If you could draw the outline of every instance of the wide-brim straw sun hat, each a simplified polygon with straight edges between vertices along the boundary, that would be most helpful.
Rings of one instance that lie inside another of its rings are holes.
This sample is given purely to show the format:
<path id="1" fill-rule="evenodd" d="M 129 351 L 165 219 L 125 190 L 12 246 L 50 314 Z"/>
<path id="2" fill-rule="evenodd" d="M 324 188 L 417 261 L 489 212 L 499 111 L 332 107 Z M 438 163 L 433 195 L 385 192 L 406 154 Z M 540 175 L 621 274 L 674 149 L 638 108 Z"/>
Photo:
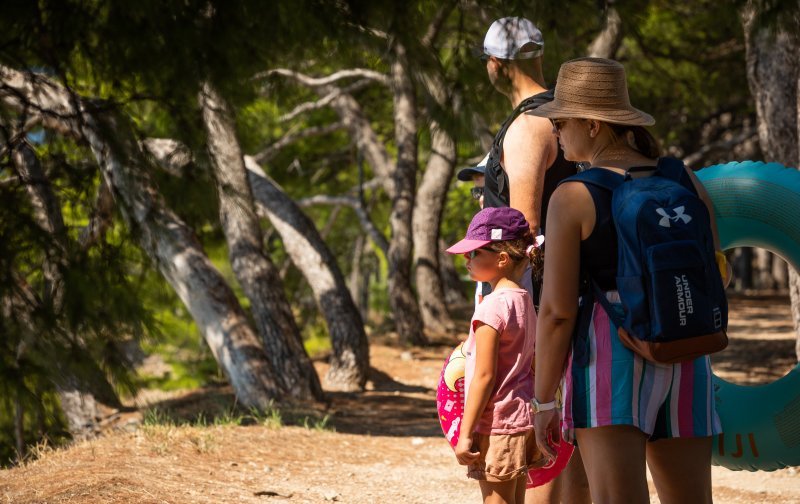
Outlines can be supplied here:
<path id="1" fill-rule="evenodd" d="M 625 125 L 646 126 L 652 125 L 656 122 L 652 116 L 632 106 L 629 99 L 624 67 L 617 61 L 599 58 L 579 58 L 564 63 L 559 70 L 553 101 L 542 105 L 528 113 L 549 118 L 574 118 L 593 119 L 615 124 Z"/>

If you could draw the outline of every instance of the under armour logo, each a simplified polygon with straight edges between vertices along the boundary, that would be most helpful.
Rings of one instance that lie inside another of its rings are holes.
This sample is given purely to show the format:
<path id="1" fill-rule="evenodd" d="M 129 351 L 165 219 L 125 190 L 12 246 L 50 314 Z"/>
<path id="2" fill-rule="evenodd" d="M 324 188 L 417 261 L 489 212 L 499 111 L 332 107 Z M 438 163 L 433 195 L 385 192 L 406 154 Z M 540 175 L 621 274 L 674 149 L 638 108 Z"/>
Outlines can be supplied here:
<path id="1" fill-rule="evenodd" d="M 668 212 L 662 208 L 657 208 L 656 211 L 662 218 L 659 221 L 659 225 L 663 227 L 671 227 L 670 221 L 676 221 L 681 220 L 685 224 L 689 223 L 692 219 L 692 217 L 684 213 L 686 207 L 680 206 L 673 209 L 675 213 L 674 217 L 670 216 Z"/>

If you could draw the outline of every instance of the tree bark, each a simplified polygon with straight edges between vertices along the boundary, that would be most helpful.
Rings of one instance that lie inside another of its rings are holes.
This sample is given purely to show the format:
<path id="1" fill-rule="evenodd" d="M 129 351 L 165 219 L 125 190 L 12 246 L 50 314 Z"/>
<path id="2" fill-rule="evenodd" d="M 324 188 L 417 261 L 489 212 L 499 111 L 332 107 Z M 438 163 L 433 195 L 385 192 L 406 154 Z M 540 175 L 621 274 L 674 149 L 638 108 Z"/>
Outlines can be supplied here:
<path id="1" fill-rule="evenodd" d="M 446 193 L 453 173 L 456 157 L 456 142 L 436 122 L 432 120 L 432 146 L 430 158 L 418 189 L 413 213 L 414 259 L 415 278 L 421 316 L 426 330 L 435 333 L 449 333 L 455 330 L 455 325 L 447 309 L 442 279 L 440 271 L 439 231 L 444 207 Z"/>
<path id="2" fill-rule="evenodd" d="M 428 341 L 424 333 L 419 308 L 411 287 L 410 276 L 412 253 L 412 217 L 415 195 L 418 146 L 414 87 L 408 72 L 408 63 L 404 46 L 396 40 L 393 47 L 394 59 L 391 64 L 391 75 L 394 109 L 395 138 L 398 151 L 397 160 L 392 178 L 394 183 L 394 192 L 390 217 L 392 236 L 387 257 L 389 265 L 389 301 L 401 344 L 426 345 Z"/>
<path id="3" fill-rule="evenodd" d="M 362 234 L 357 236 L 353 248 L 353 255 L 351 261 L 351 267 L 350 276 L 348 282 L 348 288 L 363 320 L 367 319 L 368 313 L 368 280 L 369 270 L 365 271 L 362 264 L 362 260 L 366 246 L 366 237 Z"/>
<path id="4" fill-rule="evenodd" d="M 394 60 L 389 81 L 393 94 L 395 133 L 398 154 L 396 162 L 392 161 L 385 147 L 378 137 L 357 101 L 346 90 L 331 86 L 332 78 L 315 79 L 291 70 L 279 69 L 270 72 L 288 76 L 307 86 L 314 88 L 320 97 L 320 101 L 333 108 L 354 139 L 358 148 L 364 155 L 393 204 L 390 220 L 392 236 L 387 254 L 389 266 L 389 300 L 400 341 L 406 344 L 427 345 L 427 339 L 424 334 L 419 307 L 411 287 L 410 274 L 412 255 L 412 216 L 416 186 L 417 152 L 415 99 L 414 88 L 408 73 L 408 64 L 404 47 L 396 41 L 392 48 Z"/>
<path id="5" fill-rule="evenodd" d="M 73 339 L 72 356 L 68 359 L 60 360 L 53 363 L 56 372 L 51 376 L 59 396 L 61 407 L 67 420 L 69 431 L 74 439 L 85 439 L 95 434 L 102 419 L 118 411 L 122 405 L 116 393 L 103 372 L 96 364 L 79 337 Z M 65 255 L 69 245 L 61 210 L 61 205 L 32 148 L 27 143 L 23 142 L 12 148 L 11 156 L 20 180 L 26 186 L 34 212 L 34 218 L 39 226 L 52 237 L 52 245 L 46 252 L 43 266 L 44 290 L 40 298 L 42 303 L 40 310 L 57 314 L 61 311 L 63 303 L 63 280 L 60 268 L 67 266 Z M 40 342 L 38 335 L 31 333 L 25 338 L 25 342 L 19 349 L 23 355 L 27 346 L 37 346 Z M 27 330 L 36 332 L 32 313 L 28 313 Z M 36 308 L 20 303 L 20 309 L 27 310 Z M 82 373 L 75 372 L 74 367 L 82 368 Z M 31 293 L 28 298 L 37 298 Z"/>
<path id="6" fill-rule="evenodd" d="M 756 263 L 756 284 L 758 289 L 762 289 L 769 290 L 774 288 L 774 284 L 772 276 L 772 255 L 768 250 L 762 249 L 755 249 Z"/>
<path id="7" fill-rule="evenodd" d="M 437 117 L 443 114 L 458 116 L 460 109 L 458 95 L 454 98 L 454 94 L 443 77 L 443 69 L 433 69 L 419 75 L 419 80 L 423 83 L 430 98 L 427 112 L 431 137 L 431 152 L 415 198 L 413 221 L 414 243 L 414 267 L 419 305 L 425 329 L 437 333 L 450 333 L 455 329 L 455 325 L 448 311 L 445 299 L 445 292 L 440 266 L 439 234 L 446 196 L 455 166 L 457 155 L 455 138 L 446 130 Z"/>
<path id="8" fill-rule="evenodd" d="M 747 60 L 747 70 L 749 86 L 756 103 L 759 141 L 766 160 L 779 162 L 787 166 L 800 167 L 800 149 L 798 145 L 800 138 L 800 101 L 798 97 L 800 90 L 800 35 L 796 32 L 798 7 L 786 8 L 794 18 L 794 29 L 790 31 L 786 25 L 778 24 L 767 25 L 759 22 L 757 8 L 754 2 L 749 2 L 743 10 L 742 16 L 744 28 Z M 800 361 L 800 276 L 794 268 L 790 268 L 789 279 L 793 319 L 797 340 L 796 349 Z"/>
<path id="9" fill-rule="evenodd" d="M 362 390 L 366 382 L 369 365 L 368 345 L 362 319 L 355 307 L 349 293 L 340 289 L 344 287 L 342 274 L 334 257 L 325 243 L 323 233 L 318 233 L 312 221 L 307 218 L 295 201 L 291 200 L 262 170 L 254 156 L 245 156 L 244 161 L 257 212 L 259 216 L 270 220 L 282 239 L 292 261 L 306 278 L 314 293 L 316 305 L 325 318 L 329 328 L 334 353 L 326 382 L 329 388 L 348 391 Z M 144 141 L 145 145 L 172 145 L 170 149 L 151 151 L 158 163 L 172 159 L 171 149 L 176 149 L 180 152 L 186 148 L 181 144 L 163 139 L 159 141 Z M 171 167 L 182 171 L 184 162 Z"/>
<path id="10" fill-rule="evenodd" d="M 333 349 L 330 369 L 326 377 L 326 385 L 330 388 L 347 391 L 363 390 L 367 380 L 369 368 L 369 352 L 367 339 L 362 318 L 351 296 L 335 258 L 312 222 L 302 211 L 264 172 L 252 157 L 245 155 L 244 160 L 259 213 L 269 219 L 282 238 L 283 243 L 292 261 L 305 277 L 312 289 L 317 306 L 326 321 Z"/>
<path id="11" fill-rule="evenodd" d="M 773 281 L 777 289 L 784 290 L 788 287 L 788 272 L 787 263 L 779 256 L 773 254 L 772 263 L 772 275 Z"/>
<path id="12" fill-rule="evenodd" d="M 208 149 L 218 191 L 220 206 L 220 219 L 227 242 L 232 269 L 251 305 L 251 311 L 269 359 L 289 394 L 299 400 L 321 400 L 323 395 L 318 376 L 305 350 L 289 304 L 285 297 L 283 285 L 278 270 L 263 250 L 263 239 L 244 160 L 236 135 L 233 114 L 225 99 L 209 84 L 205 83 L 199 96 L 208 143 Z"/>
<path id="13" fill-rule="evenodd" d="M 173 288 L 192 315 L 218 363 L 229 379 L 239 402 L 246 406 L 267 407 L 273 399 L 281 399 L 285 392 L 233 292 L 205 254 L 194 233 L 164 202 L 149 175 L 149 163 L 129 123 L 111 107 L 100 109 L 72 94 L 62 86 L 40 76 L 0 66 L 0 100 L 7 106 L 19 112 L 36 113 L 46 127 L 86 140 L 92 151 L 128 225 L 136 229 L 141 246 Z"/>
<path id="14" fill-rule="evenodd" d="M 445 252 L 447 245 L 442 238 L 439 239 L 440 261 L 440 273 L 442 278 L 446 302 L 450 305 L 456 305 L 461 304 L 467 301 L 467 297 L 465 297 L 462 281 L 455 266 L 454 257 Z"/>
<path id="15" fill-rule="evenodd" d="M 14 431 L 15 449 L 17 453 L 16 459 L 18 463 L 24 459 L 25 455 L 25 447 L 26 447 L 24 435 L 24 406 L 20 396 L 21 396 L 21 392 L 17 390 L 14 396 Z"/>
<path id="16" fill-rule="evenodd" d="M 615 7 L 609 4 L 606 8 L 604 28 L 595 38 L 588 48 L 588 56 L 609 59 L 614 59 L 622 43 L 623 38 L 622 21 Z"/>

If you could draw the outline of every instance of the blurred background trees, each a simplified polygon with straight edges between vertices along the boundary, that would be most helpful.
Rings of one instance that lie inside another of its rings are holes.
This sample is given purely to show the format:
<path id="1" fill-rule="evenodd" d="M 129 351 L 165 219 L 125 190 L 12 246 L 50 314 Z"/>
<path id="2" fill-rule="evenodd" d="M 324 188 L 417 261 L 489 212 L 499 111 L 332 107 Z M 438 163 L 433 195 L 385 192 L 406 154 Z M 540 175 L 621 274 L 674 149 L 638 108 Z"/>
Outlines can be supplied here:
<path id="1" fill-rule="evenodd" d="M 369 339 L 379 337 L 404 345 L 423 345 L 464 329 L 456 321 L 469 313 L 468 283 L 453 284 L 453 272 L 462 262 L 442 254 L 442 246 L 460 238 L 477 207 L 466 186 L 454 182 L 454 170 L 483 158 L 496 128 L 510 110 L 507 100 L 492 89 L 476 52 L 490 23 L 499 16 L 522 15 L 535 21 L 546 37 L 545 75 L 552 86 L 562 61 L 589 54 L 616 58 L 626 65 L 633 103 L 658 118 L 653 130 L 668 152 L 697 168 L 725 161 L 763 158 L 797 166 L 797 20 L 793 8 L 740 2 L 595 1 L 475 2 L 253 1 L 12 1 L 0 13 L 0 417 L 0 460 L 5 464 L 24 454 L 27 443 L 91 435 L 141 388 L 188 388 L 223 382 L 231 385 L 241 405 L 262 408 L 273 402 L 323 401 L 325 390 L 363 391 L 369 375 Z M 786 265 L 766 251 L 737 250 L 738 288 L 788 289 Z M 761 93 L 787 91 L 788 135 L 777 152 L 764 125 L 771 121 Z M 323 357 L 332 365 L 326 377 L 317 377 L 311 359 Z M 149 374 L 145 365 L 155 357 L 169 366 L 167 374 Z M 768 47 L 776 33 L 788 56 L 781 61 Z"/>

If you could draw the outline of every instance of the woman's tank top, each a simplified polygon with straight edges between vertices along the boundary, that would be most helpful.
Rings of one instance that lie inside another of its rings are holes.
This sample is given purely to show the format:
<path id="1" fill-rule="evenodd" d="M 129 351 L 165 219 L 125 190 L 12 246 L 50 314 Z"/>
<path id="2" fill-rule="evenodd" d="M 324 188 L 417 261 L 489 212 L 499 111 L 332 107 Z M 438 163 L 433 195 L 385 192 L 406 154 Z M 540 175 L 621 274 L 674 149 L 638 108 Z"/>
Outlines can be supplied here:
<path id="1" fill-rule="evenodd" d="M 584 184 L 591 196 L 595 207 L 595 224 L 591 234 L 586 239 L 581 241 L 580 248 L 580 258 L 581 270 L 592 278 L 603 291 L 616 290 L 616 279 L 618 255 L 617 235 L 612 218 L 611 209 L 611 202 L 612 192 L 591 184 Z"/>

